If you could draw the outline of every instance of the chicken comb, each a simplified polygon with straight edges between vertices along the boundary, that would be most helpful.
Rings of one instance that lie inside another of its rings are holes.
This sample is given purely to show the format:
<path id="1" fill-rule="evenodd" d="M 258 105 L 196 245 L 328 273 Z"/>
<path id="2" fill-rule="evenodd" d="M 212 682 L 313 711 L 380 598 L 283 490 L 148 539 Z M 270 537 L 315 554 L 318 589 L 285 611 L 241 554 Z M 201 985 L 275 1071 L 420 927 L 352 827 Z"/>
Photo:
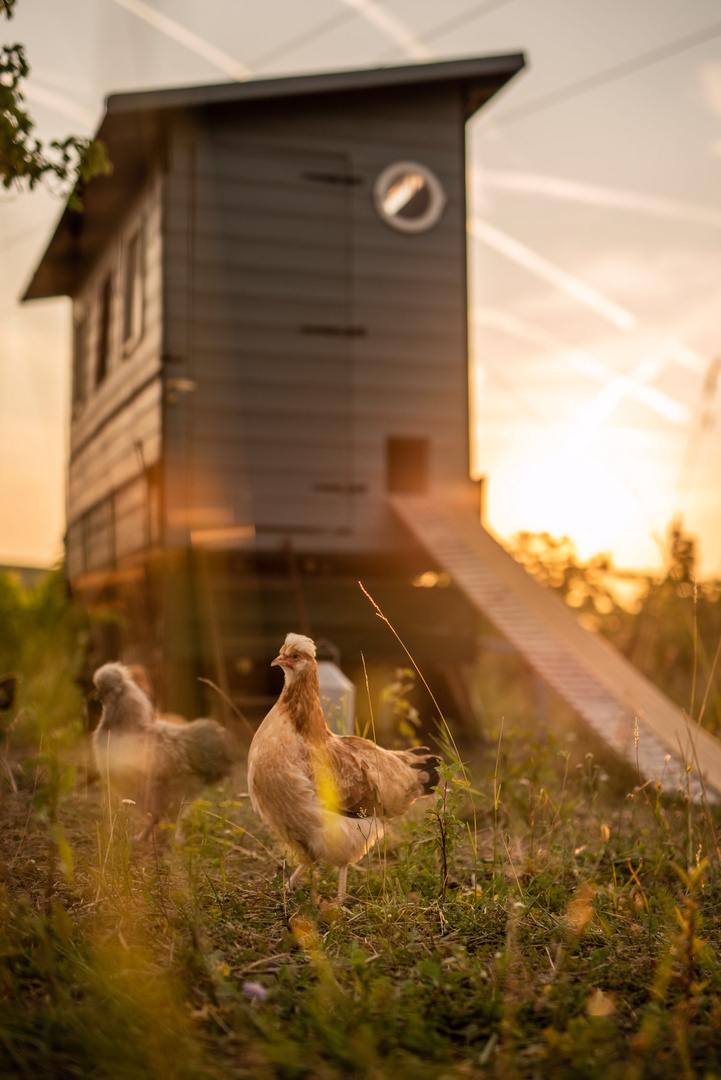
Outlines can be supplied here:
<path id="1" fill-rule="evenodd" d="M 313 658 L 316 658 L 316 646 L 312 639 L 306 636 L 291 632 L 286 635 L 284 646 L 285 649 L 295 649 Z"/>

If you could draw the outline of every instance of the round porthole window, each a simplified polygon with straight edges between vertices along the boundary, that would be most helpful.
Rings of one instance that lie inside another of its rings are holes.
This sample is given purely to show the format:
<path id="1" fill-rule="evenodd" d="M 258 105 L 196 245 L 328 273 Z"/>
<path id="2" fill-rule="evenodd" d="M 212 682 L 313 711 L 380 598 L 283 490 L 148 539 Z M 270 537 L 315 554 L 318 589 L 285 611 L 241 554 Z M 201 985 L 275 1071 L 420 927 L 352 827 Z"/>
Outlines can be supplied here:
<path id="1" fill-rule="evenodd" d="M 447 197 L 439 180 L 431 170 L 417 162 L 401 161 L 389 166 L 381 172 L 374 183 L 373 192 L 374 205 L 381 219 L 394 229 L 409 233 L 417 233 L 429 230 L 439 221 L 447 202 Z"/>

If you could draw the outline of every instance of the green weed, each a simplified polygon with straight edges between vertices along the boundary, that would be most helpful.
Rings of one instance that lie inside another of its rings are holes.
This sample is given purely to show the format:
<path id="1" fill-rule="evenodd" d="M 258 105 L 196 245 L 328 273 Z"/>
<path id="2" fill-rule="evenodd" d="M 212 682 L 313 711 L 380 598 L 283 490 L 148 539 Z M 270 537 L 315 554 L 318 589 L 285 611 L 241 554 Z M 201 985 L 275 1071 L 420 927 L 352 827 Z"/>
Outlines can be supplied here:
<path id="1" fill-rule="evenodd" d="M 0 1074 L 4 1077 L 267 1080 L 494 1077 L 623 1080 L 721 1077 L 721 958 L 715 945 L 721 931 L 721 871 L 715 839 L 718 808 L 693 804 L 684 790 L 667 799 L 559 728 L 540 733 L 515 721 L 501 694 L 484 706 L 493 729 L 486 753 L 464 761 L 446 738 L 438 797 L 391 824 L 381 852 L 349 874 L 349 897 L 342 911 L 332 900 L 336 882 L 320 867 L 317 899 L 301 889 L 292 900 L 283 893 L 283 865 L 272 838 L 250 810 L 242 774 L 211 790 L 186 813 L 181 824 L 158 829 L 151 843 L 135 844 L 134 806 L 114 803 L 87 765 L 87 741 L 77 725 L 79 703 L 74 689 L 48 705 L 46 686 L 62 686 L 75 661 L 48 647 L 44 679 L 22 664 L 23 693 L 7 723 L 22 710 L 35 719 L 17 745 L 11 739 L 2 784 L 0 915 Z M 408 700 L 404 673 L 395 698 Z"/>

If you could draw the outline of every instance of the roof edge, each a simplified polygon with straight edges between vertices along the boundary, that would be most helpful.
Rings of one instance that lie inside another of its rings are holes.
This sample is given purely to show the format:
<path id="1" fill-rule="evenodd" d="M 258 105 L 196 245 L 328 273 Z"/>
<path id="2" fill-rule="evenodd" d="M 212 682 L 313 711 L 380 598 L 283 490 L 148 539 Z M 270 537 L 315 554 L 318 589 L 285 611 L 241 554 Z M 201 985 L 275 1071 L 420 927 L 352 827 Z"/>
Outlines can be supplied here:
<path id="1" fill-rule="evenodd" d="M 523 52 L 505 54 L 413 64 L 257 79 L 245 81 L 114 94 L 106 98 L 106 111 L 95 136 L 108 142 L 113 157 L 112 143 L 129 131 L 138 143 L 138 161 L 142 164 L 148 153 L 143 148 L 162 124 L 159 114 L 169 110 L 198 109 L 236 103 L 281 100 L 285 98 L 454 82 L 460 86 L 465 98 L 465 120 L 469 118 L 526 66 Z M 85 240 L 83 248 L 73 240 L 74 232 L 83 233 L 89 217 L 98 220 L 109 213 L 108 202 L 120 183 L 121 161 L 126 175 L 133 167 L 132 155 L 124 153 L 117 159 L 114 176 L 96 179 L 88 186 L 86 215 L 78 215 L 66 205 L 53 234 L 21 297 L 22 302 L 62 295 L 72 295 L 83 275 L 97 239 Z"/>
<path id="2" fill-rule="evenodd" d="M 525 66 L 525 55 L 521 52 L 442 61 L 427 63 L 345 70 L 240 81 L 112 94 L 106 100 L 107 116 L 124 113 L 155 111 L 178 108 L 188 108 L 247 100 L 269 99 L 335 91 L 366 89 L 442 81 L 486 79 L 496 76 L 507 82 Z"/>

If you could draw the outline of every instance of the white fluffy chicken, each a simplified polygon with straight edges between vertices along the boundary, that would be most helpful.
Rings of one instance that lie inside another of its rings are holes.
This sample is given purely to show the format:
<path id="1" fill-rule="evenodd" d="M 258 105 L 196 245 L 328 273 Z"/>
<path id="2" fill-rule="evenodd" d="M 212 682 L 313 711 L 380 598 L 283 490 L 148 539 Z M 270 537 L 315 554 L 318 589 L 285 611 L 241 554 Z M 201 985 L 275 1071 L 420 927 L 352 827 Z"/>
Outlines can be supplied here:
<path id="1" fill-rule="evenodd" d="M 131 670 L 120 663 L 107 663 L 95 672 L 94 682 L 103 706 L 102 718 L 93 735 L 93 750 L 98 770 L 120 797 L 133 800 L 149 820 L 140 837 L 145 840 L 161 817 L 178 814 L 184 805 L 198 797 L 206 785 L 218 782 L 230 772 L 236 756 L 233 742 L 223 727 L 213 719 L 200 719 L 183 724 L 156 718 L 149 696 L 135 683 Z"/>
<path id="2" fill-rule="evenodd" d="M 287 885 L 292 888 L 302 873 L 319 860 L 339 867 L 338 902 L 344 901 L 348 866 L 361 858 L 383 834 L 383 820 L 403 814 L 417 798 L 430 794 L 438 781 L 439 758 L 424 747 L 392 752 L 360 737 L 335 735 L 327 728 L 321 706 L 315 644 L 310 638 L 290 632 L 272 666 L 282 666 L 285 681 L 283 692 L 254 735 L 248 755 L 248 786 L 253 808 L 297 858 L 298 864 Z"/>

